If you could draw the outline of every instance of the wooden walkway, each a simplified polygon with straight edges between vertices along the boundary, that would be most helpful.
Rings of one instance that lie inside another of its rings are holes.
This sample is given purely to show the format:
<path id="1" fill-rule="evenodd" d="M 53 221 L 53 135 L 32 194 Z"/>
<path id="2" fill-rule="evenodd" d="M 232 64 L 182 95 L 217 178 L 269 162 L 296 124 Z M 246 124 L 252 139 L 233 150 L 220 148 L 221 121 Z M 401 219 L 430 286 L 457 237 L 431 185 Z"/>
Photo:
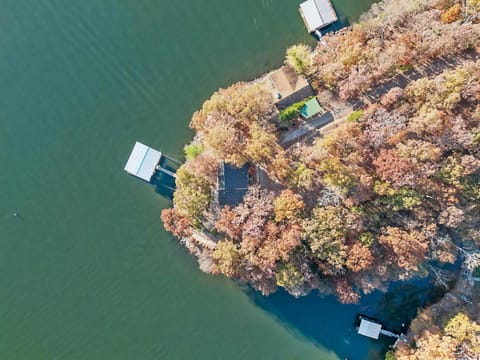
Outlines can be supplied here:
<path id="1" fill-rule="evenodd" d="M 195 230 L 192 233 L 191 237 L 195 242 L 204 247 L 213 250 L 217 247 L 217 243 L 203 232 Z"/>

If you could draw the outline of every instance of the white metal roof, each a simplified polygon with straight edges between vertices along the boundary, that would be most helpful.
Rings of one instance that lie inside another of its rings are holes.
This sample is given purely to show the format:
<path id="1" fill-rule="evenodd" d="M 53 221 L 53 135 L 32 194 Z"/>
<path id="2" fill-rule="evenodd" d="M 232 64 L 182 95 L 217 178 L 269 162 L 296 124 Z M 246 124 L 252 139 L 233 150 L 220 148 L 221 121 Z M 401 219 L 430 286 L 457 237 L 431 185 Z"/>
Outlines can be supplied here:
<path id="1" fill-rule="evenodd" d="M 315 0 L 315 2 L 322 18 L 325 25 L 326 25 L 330 24 L 334 22 L 338 19 L 331 2 L 330 0 Z"/>
<path id="2" fill-rule="evenodd" d="M 375 339 L 378 339 L 381 331 L 382 325 L 362 318 L 360 324 L 358 331 L 359 334 Z"/>
<path id="3" fill-rule="evenodd" d="M 326 26 L 336 21 L 337 17 L 330 0 L 309 0 L 300 4 L 300 11 L 301 13 L 308 31 L 313 32 L 316 30 Z"/>
<path id="4" fill-rule="evenodd" d="M 124 169 L 129 173 L 143 180 L 150 182 L 151 178 L 152 177 L 161 158 L 161 152 L 147 146 L 139 142 L 136 142 L 133 148 L 129 158 L 126 164 Z"/>

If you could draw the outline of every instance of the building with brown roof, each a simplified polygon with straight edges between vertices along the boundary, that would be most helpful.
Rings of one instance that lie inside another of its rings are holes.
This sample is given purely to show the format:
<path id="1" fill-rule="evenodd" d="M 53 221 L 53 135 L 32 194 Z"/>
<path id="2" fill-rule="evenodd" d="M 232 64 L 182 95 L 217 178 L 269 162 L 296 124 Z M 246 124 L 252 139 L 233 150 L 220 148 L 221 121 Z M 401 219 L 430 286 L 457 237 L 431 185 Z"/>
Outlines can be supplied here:
<path id="1" fill-rule="evenodd" d="M 267 75 L 267 82 L 272 92 L 272 96 L 274 97 L 277 108 L 282 109 L 307 98 L 314 95 L 314 91 L 305 77 L 296 73 L 293 69 L 288 66 L 283 66 Z"/>

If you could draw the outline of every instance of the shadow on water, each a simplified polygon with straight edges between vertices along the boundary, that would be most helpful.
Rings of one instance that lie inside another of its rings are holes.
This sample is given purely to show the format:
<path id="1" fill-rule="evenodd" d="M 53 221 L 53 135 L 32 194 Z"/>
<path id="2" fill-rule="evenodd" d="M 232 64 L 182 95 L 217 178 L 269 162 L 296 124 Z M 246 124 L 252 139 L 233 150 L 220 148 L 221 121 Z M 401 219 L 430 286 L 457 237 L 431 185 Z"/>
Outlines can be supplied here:
<path id="1" fill-rule="evenodd" d="M 424 280 L 420 283 L 397 283 L 391 286 L 390 291 L 384 294 L 381 301 L 377 305 L 376 312 L 372 315 L 376 318 L 384 319 L 384 323 L 385 327 L 394 332 L 404 332 L 411 320 L 417 315 L 418 310 L 439 301 L 445 293 L 443 289 L 438 287 L 432 286 L 428 281 Z"/>
<path id="2" fill-rule="evenodd" d="M 376 291 L 371 294 L 363 296 L 359 304 L 351 305 L 340 304 L 334 296 L 321 296 L 318 292 L 296 299 L 284 291 L 279 291 L 272 295 L 265 297 L 250 288 L 246 290 L 253 302 L 267 312 L 272 314 L 288 328 L 300 334 L 316 344 L 322 346 L 335 352 L 340 359 L 347 357 L 351 360 L 383 360 L 388 347 L 394 343 L 394 339 L 382 336 L 379 340 L 374 340 L 358 335 L 354 325 L 356 316 L 360 314 L 368 316 L 381 322 L 386 329 L 399 332 L 407 328 L 411 320 L 416 316 L 418 309 L 426 306 L 438 300 L 442 295 L 442 291 L 432 286 L 428 280 L 421 279 L 413 281 L 392 283 L 387 293 Z"/>
<path id="3" fill-rule="evenodd" d="M 159 170 L 155 174 L 153 178 L 151 179 L 151 183 L 154 187 L 156 192 L 169 200 L 173 200 L 173 194 L 175 190 L 175 178 L 168 174 Z M 159 165 L 164 169 L 172 173 L 176 172 L 178 167 L 177 163 L 167 158 L 163 157 Z"/>
<path id="4" fill-rule="evenodd" d="M 351 17 L 345 16 L 341 16 L 341 14 L 333 2 L 332 1 L 332 5 L 334 9 L 334 10 L 338 17 L 337 21 L 333 23 L 328 25 L 322 29 L 320 31 L 322 35 L 323 36 L 329 33 L 332 33 L 340 30 L 351 25 L 350 18 Z M 312 35 L 317 41 L 318 39 L 315 35 Z"/>

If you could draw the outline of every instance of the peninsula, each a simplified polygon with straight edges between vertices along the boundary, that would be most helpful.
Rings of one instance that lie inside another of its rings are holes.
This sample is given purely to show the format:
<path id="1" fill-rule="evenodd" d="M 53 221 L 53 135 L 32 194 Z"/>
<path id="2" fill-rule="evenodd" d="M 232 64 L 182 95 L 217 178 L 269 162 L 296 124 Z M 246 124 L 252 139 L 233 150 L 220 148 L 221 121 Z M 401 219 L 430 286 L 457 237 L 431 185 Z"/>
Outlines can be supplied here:
<path id="1" fill-rule="evenodd" d="M 234 84 L 213 94 L 193 116 L 190 126 L 197 131 L 193 141 L 185 147 L 186 161 L 177 171 L 173 208 L 162 211 L 163 223 L 198 260 L 202 271 L 219 274 L 245 282 L 267 296 L 280 286 L 294 296 L 302 296 L 313 290 L 336 294 L 342 303 L 355 303 L 364 294 L 380 289 L 386 290 L 390 281 L 407 279 L 428 274 L 445 288 L 445 297 L 413 321 L 406 342 L 387 354 L 388 359 L 478 359 L 480 355 L 479 299 L 480 233 L 480 0 L 385 0 L 374 5 L 356 24 L 323 37 L 314 50 L 302 44 L 287 49 L 285 66 L 254 81 Z M 444 264 L 460 264 L 455 271 L 446 271 Z"/>

